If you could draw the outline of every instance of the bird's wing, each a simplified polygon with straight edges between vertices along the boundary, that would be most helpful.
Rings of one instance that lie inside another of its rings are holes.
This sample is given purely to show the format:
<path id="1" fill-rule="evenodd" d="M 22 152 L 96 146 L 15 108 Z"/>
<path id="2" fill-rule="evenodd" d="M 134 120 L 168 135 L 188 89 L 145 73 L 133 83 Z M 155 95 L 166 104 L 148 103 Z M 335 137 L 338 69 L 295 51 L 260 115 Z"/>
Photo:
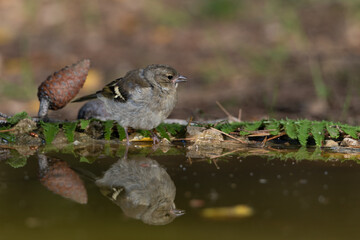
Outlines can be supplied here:
<path id="1" fill-rule="evenodd" d="M 152 85 L 143 77 L 139 74 L 139 70 L 136 70 L 129 72 L 125 77 L 119 78 L 108 84 L 99 92 L 105 97 L 117 101 L 122 102 L 126 102 L 131 95 L 132 92 L 137 88 L 145 88 L 152 87 Z"/>

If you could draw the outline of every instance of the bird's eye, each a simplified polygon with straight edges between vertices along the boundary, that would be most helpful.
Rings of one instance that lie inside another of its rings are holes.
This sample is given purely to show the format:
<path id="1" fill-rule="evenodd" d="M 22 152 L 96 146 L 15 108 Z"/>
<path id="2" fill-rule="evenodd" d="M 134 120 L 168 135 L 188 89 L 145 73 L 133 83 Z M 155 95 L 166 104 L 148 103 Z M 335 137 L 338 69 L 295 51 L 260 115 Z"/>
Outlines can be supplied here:
<path id="1" fill-rule="evenodd" d="M 165 216 L 168 217 L 171 215 L 168 213 L 166 213 Z"/>
<path id="2" fill-rule="evenodd" d="M 168 75 L 167 77 L 169 80 L 173 79 L 173 76 L 172 75 Z"/>

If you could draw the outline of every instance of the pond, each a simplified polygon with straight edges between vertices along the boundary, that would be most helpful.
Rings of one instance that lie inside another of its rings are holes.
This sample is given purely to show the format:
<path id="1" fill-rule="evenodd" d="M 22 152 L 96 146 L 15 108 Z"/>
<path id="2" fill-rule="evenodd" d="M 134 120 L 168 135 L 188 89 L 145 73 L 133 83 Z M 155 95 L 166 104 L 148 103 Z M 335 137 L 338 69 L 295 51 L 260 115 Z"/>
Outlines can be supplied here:
<path id="1" fill-rule="evenodd" d="M 360 190 L 357 185 L 360 181 L 360 166 L 353 160 L 342 161 L 335 159 L 328 160 L 284 159 L 269 157 L 265 154 L 244 154 L 244 151 L 254 152 L 254 148 L 212 159 L 189 157 L 189 152 L 182 146 L 167 148 L 167 154 L 160 154 L 149 147 L 131 147 L 126 160 L 123 157 L 125 150 L 123 146 L 118 146 L 115 154 L 98 154 L 92 158 L 62 151 L 40 151 L 27 158 L 24 164 L 16 165 L 4 157 L 0 163 L 0 239 L 172 239 L 352 239 L 357 239 L 360 235 L 358 224 L 360 213 Z M 113 146 L 107 153 L 117 146 Z"/>

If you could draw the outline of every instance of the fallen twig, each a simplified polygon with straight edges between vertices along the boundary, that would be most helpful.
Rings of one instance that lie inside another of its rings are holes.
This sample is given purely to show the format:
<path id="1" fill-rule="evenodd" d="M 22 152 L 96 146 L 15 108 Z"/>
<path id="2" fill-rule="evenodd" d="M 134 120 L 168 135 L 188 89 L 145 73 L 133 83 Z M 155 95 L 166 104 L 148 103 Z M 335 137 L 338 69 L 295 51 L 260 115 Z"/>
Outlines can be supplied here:
<path id="1" fill-rule="evenodd" d="M 220 168 L 217 163 L 216 159 L 212 159 L 211 161 L 213 162 L 216 168 L 216 169 L 220 169 Z"/>
<path id="2" fill-rule="evenodd" d="M 192 164 L 192 160 L 189 156 L 188 158 L 188 161 L 191 166 Z"/>
<path id="3" fill-rule="evenodd" d="M 14 147 L 4 145 L 0 145 L 0 148 L 7 149 L 17 149 Z"/>
<path id="4" fill-rule="evenodd" d="M 223 112 L 227 115 L 229 120 L 232 121 L 237 122 L 240 120 L 230 114 L 217 100 L 216 103 Z"/>
<path id="5" fill-rule="evenodd" d="M 248 137 L 266 137 L 272 135 L 268 132 L 259 132 L 257 133 L 252 134 L 246 136 Z"/>
<path id="6" fill-rule="evenodd" d="M 267 139 L 264 143 L 264 145 L 269 141 L 270 141 L 279 137 L 286 135 L 286 133 L 285 132 L 281 132 L 281 133 L 277 135 Z"/>
<path id="7" fill-rule="evenodd" d="M 0 130 L 0 133 L 9 132 L 17 130 L 13 128 L 12 129 L 8 129 Z"/>
<path id="8" fill-rule="evenodd" d="M 261 145 L 263 148 L 266 144 L 267 140 L 267 136 L 266 135 L 263 141 L 262 141 Z"/>
<path id="9" fill-rule="evenodd" d="M 193 119 L 192 115 L 189 120 L 187 125 L 185 126 L 189 127 L 191 124 L 193 120 Z"/>
<path id="10" fill-rule="evenodd" d="M 211 129 L 221 133 L 231 138 L 244 144 L 246 144 L 246 142 L 230 135 L 222 131 L 215 128 L 211 127 Z"/>
<path id="11" fill-rule="evenodd" d="M 220 155 L 212 156 L 209 158 L 212 159 L 219 158 L 233 153 L 243 150 L 243 148 L 239 148 L 239 149 L 234 150 Z"/>

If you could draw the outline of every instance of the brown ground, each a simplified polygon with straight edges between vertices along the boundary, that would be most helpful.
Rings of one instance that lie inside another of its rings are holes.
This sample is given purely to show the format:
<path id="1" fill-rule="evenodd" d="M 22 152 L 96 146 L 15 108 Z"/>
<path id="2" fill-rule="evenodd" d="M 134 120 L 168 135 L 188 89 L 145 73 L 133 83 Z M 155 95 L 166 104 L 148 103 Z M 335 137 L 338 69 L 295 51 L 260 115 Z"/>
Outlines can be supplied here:
<path id="1" fill-rule="evenodd" d="M 360 7 L 356 1 L 309 1 L 305 0 L 297 1 L 274 0 L 268 1 L 205 0 L 189 1 L 162 0 L 146 1 L 117 0 L 107 1 L 66 1 L 52 0 L 14 1 L 0 0 L 0 111 L 10 114 L 24 110 L 35 116 L 38 106 L 36 95 L 37 87 L 51 73 L 82 58 L 91 58 L 92 68 L 86 85 L 79 96 L 96 90 L 106 83 L 122 75 L 131 69 L 154 63 L 165 63 L 173 66 L 190 79 L 188 83 L 179 87 L 179 102 L 171 117 L 178 118 L 220 118 L 226 115 L 214 104 L 218 100 L 235 116 L 241 107 L 244 121 L 266 117 L 284 117 L 340 120 L 354 124 L 360 124 L 360 106 L 359 102 L 360 84 Z M 82 104 L 72 104 L 59 111 L 50 113 L 52 117 L 73 119 Z"/>

